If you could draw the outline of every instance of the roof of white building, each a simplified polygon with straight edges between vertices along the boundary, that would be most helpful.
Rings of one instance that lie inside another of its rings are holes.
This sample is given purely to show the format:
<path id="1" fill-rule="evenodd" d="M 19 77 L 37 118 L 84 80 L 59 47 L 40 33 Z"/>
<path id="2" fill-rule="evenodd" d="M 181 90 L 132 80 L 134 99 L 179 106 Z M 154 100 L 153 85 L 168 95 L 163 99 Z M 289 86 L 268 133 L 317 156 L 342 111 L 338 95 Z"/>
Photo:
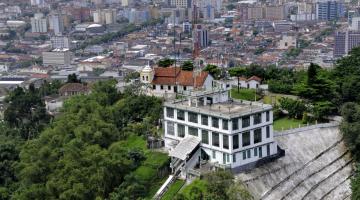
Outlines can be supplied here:
<path id="1" fill-rule="evenodd" d="M 200 138 L 193 136 L 190 135 L 188 136 L 182 140 L 180 142 L 175 148 L 175 149 L 170 152 L 169 155 L 169 156 L 178 158 L 182 160 L 185 160 L 190 153 L 199 145 L 201 141 Z"/>

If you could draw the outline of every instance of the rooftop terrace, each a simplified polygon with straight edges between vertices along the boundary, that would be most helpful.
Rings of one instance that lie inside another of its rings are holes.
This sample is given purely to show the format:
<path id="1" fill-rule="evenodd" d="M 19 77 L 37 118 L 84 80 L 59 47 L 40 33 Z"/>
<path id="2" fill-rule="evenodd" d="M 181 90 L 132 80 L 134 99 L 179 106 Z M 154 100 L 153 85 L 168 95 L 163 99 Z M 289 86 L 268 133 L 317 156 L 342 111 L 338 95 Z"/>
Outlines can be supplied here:
<path id="1" fill-rule="evenodd" d="M 202 95 L 194 95 L 194 96 L 176 100 L 170 101 L 164 103 L 165 106 L 180 109 L 216 116 L 226 118 L 232 118 L 247 115 L 252 113 L 261 112 L 272 109 L 272 105 L 264 104 L 259 102 L 243 101 L 239 101 L 231 99 L 227 99 L 227 96 L 225 101 L 221 101 L 213 103 L 211 103 L 212 100 L 209 101 L 209 95 L 200 96 Z M 210 98 L 216 98 L 221 99 L 221 96 L 213 96 Z"/>

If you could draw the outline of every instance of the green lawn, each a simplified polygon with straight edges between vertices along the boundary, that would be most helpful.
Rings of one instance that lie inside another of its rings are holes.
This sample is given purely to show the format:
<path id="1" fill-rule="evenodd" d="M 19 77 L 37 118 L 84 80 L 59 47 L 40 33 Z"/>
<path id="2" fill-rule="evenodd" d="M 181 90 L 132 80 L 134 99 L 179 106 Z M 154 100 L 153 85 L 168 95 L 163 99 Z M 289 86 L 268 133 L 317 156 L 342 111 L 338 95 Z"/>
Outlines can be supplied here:
<path id="1" fill-rule="evenodd" d="M 267 104 L 271 104 L 271 105 L 275 104 L 279 104 L 279 100 L 281 99 L 281 96 L 269 96 L 267 95 L 263 97 L 263 103 Z"/>
<path id="2" fill-rule="evenodd" d="M 298 128 L 300 124 L 300 126 L 306 126 L 306 124 L 304 124 L 303 125 L 302 120 L 296 119 L 290 119 L 286 117 L 285 117 L 278 119 L 274 121 L 273 126 L 274 130 L 278 131 L 291 129 L 294 128 Z"/>
<path id="3" fill-rule="evenodd" d="M 287 97 L 292 99 L 296 99 L 299 97 L 292 95 L 288 95 L 273 93 L 269 93 L 269 94 L 264 96 L 263 99 L 263 103 L 268 104 L 273 104 L 271 105 L 278 104 L 279 104 L 279 100 L 283 97 Z"/>
<path id="4" fill-rule="evenodd" d="M 170 186 L 161 199 L 164 200 L 172 200 L 174 197 L 178 192 L 184 184 L 186 182 L 183 180 L 179 180 L 179 179 L 177 180 L 172 184 Z"/>
<path id="5" fill-rule="evenodd" d="M 238 93 L 237 87 L 230 90 L 231 93 L 231 97 L 235 99 L 240 99 L 250 101 L 255 101 L 255 89 L 240 89 Z M 256 99 L 257 101 L 262 97 L 258 95 L 257 94 Z"/>
<path id="6" fill-rule="evenodd" d="M 144 140 L 142 137 L 135 135 L 130 135 L 125 141 L 121 141 L 123 147 L 128 148 L 137 148 L 142 150 L 146 152 L 147 150 L 145 138 Z"/>

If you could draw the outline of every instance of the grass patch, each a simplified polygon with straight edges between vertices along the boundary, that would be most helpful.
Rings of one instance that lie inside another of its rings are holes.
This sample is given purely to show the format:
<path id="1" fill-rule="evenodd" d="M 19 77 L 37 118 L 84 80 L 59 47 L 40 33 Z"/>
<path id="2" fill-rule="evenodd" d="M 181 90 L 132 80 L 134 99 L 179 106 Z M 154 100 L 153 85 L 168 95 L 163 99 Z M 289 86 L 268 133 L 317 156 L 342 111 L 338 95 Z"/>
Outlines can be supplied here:
<path id="1" fill-rule="evenodd" d="M 279 104 L 279 100 L 280 100 L 282 96 L 277 96 L 279 95 L 275 96 L 269 96 L 267 95 L 263 97 L 263 103 L 268 104 L 274 105 L 275 104 Z"/>
<path id="2" fill-rule="evenodd" d="M 286 130 L 294 128 L 298 128 L 300 126 L 306 126 L 306 124 L 304 124 L 303 125 L 302 120 L 289 118 L 285 117 L 278 119 L 274 121 L 273 126 L 274 130 L 279 131 Z"/>
<path id="3" fill-rule="evenodd" d="M 149 181 L 155 179 L 157 174 L 157 170 L 147 166 L 141 166 L 137 168 L 134 173 L 136 177 L 140 179 L 140 180 Z"/>
<path id="4" fill-rule="evenodd" d="M 195 180 L 190 184 L 185 187 L 181 192 L 183 194 L 187 197 L 190 198 L 190 193 L 193 187 L 194 189 L 195 187 L 199 189 L 204 193 L 206 193 L 207 187 L 206 182 L 203 180 L 197 179 Z"/>
<path id="5" fill-rule="evenodd" d="M 250 101 L 255 101 L 255 93 L 256 93 L 255 89 L 240 89 L 238 93 L 237 87 L 230 90 L 231 94 L 231 97 L 235 99 L 238 99 Z M 256 95 L 256 100 L 257 100 L 261 99 L 261 96 L 257 94 Z"/>
<path id="6" fill-rule="evenodd" d="M 184 184 L 186 182 L 182 180 L 177 179 L 179 180 L 177 180 L 172 184 L 171 185 L 165 193 L 161 199 L 164 200 L 172 200 L 174 197 L 178 192 Z"/>
<path id="7" fill-rule="evenodd" d="M 145 152 L 147 151 L 146 142 L 141 136 L 134 135 L 130 135 L 126 140 L 121 142 L 123 147 L 131 149 L 136 148 L 143 150 Z"/>
<path id="8" fill-rule="evenodd" d="M 144 161 L 143 165 L 145 165 L 156 169 L 165 166 L 163 165 L 168 165 L 170 160 L 168 155 L 164 153 L 152 151 L 151 151 L 146 154 L 147 159 Z"/>
<path id="9" fill-rule="evenodd" d="M 268 95 L 263 96 L 263 103 L 267 104 L 276 105 L 274 104 L 279 105 L 279 100 L 283 97 L 285 97 L 293 99 L 298 99 L 298 97 L 293 95 L 289 95 L 273 93 L 271 93 Z"/>

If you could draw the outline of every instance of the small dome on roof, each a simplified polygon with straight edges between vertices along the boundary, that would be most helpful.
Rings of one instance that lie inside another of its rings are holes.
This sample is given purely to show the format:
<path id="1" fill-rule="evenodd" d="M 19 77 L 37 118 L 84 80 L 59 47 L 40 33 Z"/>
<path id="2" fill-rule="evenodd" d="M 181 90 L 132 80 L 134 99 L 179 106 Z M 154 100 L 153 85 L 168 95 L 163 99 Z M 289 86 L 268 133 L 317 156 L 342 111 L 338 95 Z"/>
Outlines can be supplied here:
<path id="1" fill-rule="evenodd" d="M 148 63 L 142 70 L 142 72 L 152 72 L 153 70 Z"/>

